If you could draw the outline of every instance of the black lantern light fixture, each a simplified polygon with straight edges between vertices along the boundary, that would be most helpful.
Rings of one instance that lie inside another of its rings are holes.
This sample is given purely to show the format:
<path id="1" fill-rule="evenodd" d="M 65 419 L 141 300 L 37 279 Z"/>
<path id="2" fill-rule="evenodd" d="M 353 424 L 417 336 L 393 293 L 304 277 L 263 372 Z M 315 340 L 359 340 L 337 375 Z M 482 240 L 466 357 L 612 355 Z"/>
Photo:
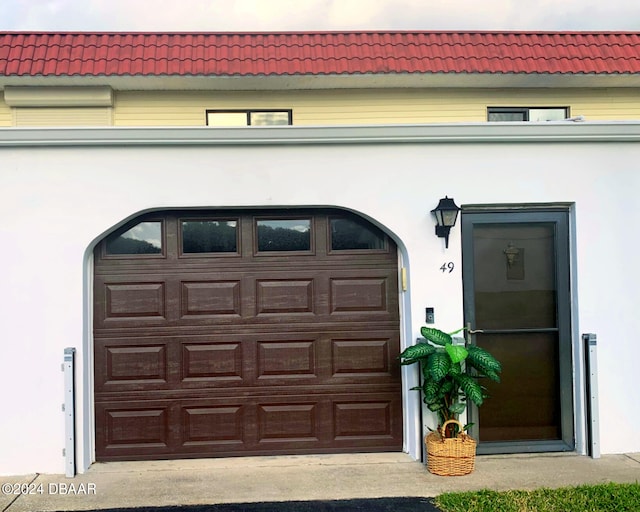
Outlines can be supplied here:
<path id="1" fill-rule="evenodd" d="M 435 232 L 437 236 L 445 238 L 445 247 L 448 248 L 448 242 L 450 229 L 455 225 L 460 208 L 455 204 L 454 200 L 445 195 L 445 198 L 440 199 L 436 208 L 430 211 L 436 216 L 436 225 Z"/>

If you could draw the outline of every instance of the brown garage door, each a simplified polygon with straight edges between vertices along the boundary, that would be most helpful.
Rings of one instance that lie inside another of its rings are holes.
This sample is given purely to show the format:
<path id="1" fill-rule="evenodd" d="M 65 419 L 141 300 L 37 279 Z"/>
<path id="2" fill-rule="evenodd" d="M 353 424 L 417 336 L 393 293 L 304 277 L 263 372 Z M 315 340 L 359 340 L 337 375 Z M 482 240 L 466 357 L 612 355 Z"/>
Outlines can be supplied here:
<path id="1" fill-rule="evenodd" d="M 274 454 L 330 453 L 354 451 L 399 451 L 402 447 L 401 381 L 397 356 L 399 352 L 399 326 L 396 246 L 370 223 L 340 211 L 261 211 L 171 212 L 140 217 L 108 237 L 96 248 L 94 300 L 96 449 L 97 460 L 113 460 Z"/>

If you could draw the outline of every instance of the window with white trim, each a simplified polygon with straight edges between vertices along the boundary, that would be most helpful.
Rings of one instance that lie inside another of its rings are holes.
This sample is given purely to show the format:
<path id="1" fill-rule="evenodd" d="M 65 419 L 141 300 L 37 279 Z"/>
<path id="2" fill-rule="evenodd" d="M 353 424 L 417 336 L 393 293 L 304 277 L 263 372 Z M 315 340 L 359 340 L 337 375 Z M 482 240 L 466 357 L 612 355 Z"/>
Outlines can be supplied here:
<path id="1" fill-rule="evenodd" d="M 218 127 L 264 126 L 292 125 L 292 110 L 206 110 L 206 116 L 207 126 Z"/>
<path id="2" fill-rule="evenodd" d="M 489 122 L 507 122 L 528 121 L 532 122 L 547 121 L 557 121 L 569 118 L 569 107 L 488 107 L 487 112 L 487 118 Z"/>

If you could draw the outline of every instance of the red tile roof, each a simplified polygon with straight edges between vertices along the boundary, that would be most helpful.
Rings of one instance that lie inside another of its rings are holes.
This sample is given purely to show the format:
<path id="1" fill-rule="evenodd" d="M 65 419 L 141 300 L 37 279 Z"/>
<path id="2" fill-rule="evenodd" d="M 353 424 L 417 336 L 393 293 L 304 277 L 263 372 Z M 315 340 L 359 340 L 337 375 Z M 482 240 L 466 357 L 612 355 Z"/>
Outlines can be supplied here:
<path id="1" fill-rule="evenodd" d="M 226 33 L 46 33 L 0 32 L 0 76 L 231 76 L 476 73 L 500 74 L 640 74 L 640 33 L 582 32 L 553 33 L 549 32 L 377 32 Z"/>

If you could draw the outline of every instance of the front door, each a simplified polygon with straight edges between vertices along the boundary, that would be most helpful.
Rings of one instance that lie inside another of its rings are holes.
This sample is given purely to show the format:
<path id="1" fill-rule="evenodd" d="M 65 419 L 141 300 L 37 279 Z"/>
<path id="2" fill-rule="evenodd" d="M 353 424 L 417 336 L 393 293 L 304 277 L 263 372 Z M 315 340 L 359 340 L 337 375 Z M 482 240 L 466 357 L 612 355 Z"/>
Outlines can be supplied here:
<path id="1" fill-rule="evenodd" d="M 501 384 L 480 380 L 486 386 L 489 397 L 481 407 L 471 411 L 472 432 L 479 441 L 478 453 L 500 453 L 572 450 L 574 445 L 572 403 L 571 350 L 568 229 L 568 210 L 463 211 L 462 220 L 465 321 L 472 330 L 474 343 L 490 351 L 503 365 Z"/>

